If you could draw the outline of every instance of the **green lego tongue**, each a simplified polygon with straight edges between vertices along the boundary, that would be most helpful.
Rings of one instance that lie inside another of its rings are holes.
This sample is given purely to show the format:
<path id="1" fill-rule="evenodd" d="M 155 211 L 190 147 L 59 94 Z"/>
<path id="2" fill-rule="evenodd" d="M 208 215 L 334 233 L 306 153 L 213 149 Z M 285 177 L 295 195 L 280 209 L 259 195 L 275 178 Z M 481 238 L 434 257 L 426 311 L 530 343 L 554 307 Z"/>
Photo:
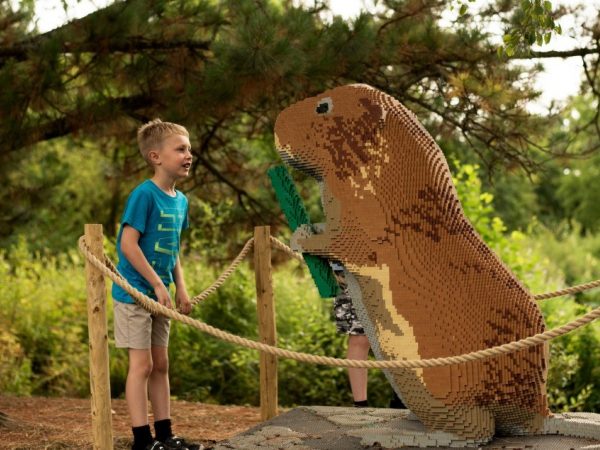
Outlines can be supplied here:
<path id="1" fill-rule="evenodd" d="M 272 185 L 275 191 L 276 197 L 292 231 L 294 231 L 301 225 L 306 224 L 310 225 L 310 220 L 301 198 L 297 191 L 293 181 L 286 167 L 282 165 L 271 167 L 267 172 L 271 180 Z M 303 253 L 303 256 L 308 268 L 322 298 L 335 297 L 339 291 L 339 287 L 327 259 L 314 255 Z"/>

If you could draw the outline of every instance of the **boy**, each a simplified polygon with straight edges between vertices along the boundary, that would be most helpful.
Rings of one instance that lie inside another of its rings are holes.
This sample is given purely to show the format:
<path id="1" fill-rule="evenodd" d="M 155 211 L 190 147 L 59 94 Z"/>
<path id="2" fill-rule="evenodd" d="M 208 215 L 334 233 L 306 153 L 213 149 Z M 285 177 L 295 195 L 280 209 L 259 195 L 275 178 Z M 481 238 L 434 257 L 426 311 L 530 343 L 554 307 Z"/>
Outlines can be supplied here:
<path id="1" fill-rule="evenodd" d="M 175 299 L 178 309 L 185 314 L 189 314 L 191 306 L 186 289 L 179 257 L 180 232 L 188 227 L 188 203 L 185 195 L 175 189 L 176 182 L 188 176 L 192 161 L 188 130 L 179 125 L 155 119 L 139 128 L 137 137 L 140 152 L 146 161 L 153 169 L 154 175 L 133 190 L 126 203 L 117 240 L 117 249 L 119 258 L 118 269 L 130 284 L 168 308 L 173 308 L 168 288 L 172 281 L 177 286 Z M 172 434 L 170 416 L 170 390 L 168 374 L 168 355 L 169 319 L 163 316 L 153 316 L 140 306 L 118 285 L 113 284 L 115 341 L 118 348 L 128 348 L 129 366 L 126 384 L 126 398 L 132 423 L 133 439 L 133 450 L 157 450 L 180 449 L 200 450 L 202 446 L 188 443 Z M 154 415 L 155 440 L 153 439 L 148 420 L 148 395 L 151 401 Z"/>

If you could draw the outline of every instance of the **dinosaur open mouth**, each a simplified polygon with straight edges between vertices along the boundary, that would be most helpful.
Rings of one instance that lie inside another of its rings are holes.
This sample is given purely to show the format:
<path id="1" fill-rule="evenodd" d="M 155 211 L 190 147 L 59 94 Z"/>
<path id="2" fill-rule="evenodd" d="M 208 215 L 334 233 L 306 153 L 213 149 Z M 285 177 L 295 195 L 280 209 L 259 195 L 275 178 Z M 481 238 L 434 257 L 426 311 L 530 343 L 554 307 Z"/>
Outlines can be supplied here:
<path id="1" fill-rule="evenodd" d="M 318 180 L 322 180 L 322 173 L 315 167 L 309 163 L 305 161 L 300 160 L 292 155 L 288 147 L 278 147 L 277 149 L 283 162 L 291 167 L 304 173 Z"/>

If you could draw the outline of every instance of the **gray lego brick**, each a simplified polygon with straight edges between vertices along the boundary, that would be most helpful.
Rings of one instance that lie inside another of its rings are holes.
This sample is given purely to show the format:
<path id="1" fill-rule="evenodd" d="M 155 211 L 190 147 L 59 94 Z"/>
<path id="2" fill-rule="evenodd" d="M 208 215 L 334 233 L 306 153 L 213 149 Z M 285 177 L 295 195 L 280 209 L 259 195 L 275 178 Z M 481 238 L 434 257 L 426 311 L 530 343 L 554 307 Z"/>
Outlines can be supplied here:
<path id="1" fill-rule="evenodd" d="M 423 446 L 427 445 L 442 449 L 463 448 L 463 446 L 455 443 L 454 447 L 439 445 L 443 440 L 438 432 L 428 432 L 419 421 L 406 410 L 366 408 L 302 406 L 280 415 L 226 441 L 222 441 L 215 446 L 213 450 L 245 449 L 289 449 L 302 450 L 313 449 L 336 450 L 387 449 L 403 448 L 410 449 L 420 448 L 417 444 L 403 446 L 397 442 L 412 439 Z M 589 450 L 600 449 L 600 440 L 555 435 L 498 437 L 488 444 L 477 448 L 488 449 L 534 449 L 547 450 L 584 449 Z M 600 414 L 574 414 L 569 418 L 592 423 L 600 423 Z"/>

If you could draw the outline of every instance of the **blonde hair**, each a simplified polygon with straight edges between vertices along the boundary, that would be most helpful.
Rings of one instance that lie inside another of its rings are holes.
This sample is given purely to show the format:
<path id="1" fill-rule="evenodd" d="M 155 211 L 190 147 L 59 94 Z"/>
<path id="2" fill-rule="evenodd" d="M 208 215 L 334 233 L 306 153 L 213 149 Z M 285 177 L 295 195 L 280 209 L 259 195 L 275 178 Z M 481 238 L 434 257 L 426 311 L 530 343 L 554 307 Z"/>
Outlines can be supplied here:
<path id="1" fill-rule="evenodd" d="M 162 141 L 172 135 L 180 135 L 189 137 L 189 134 L 186 128 L 180 125 L 174 123 L 161 121 L 160 119 L 156 118 L 142 125 L 138 130 L 137 135 L 137 139 L 140 152 L 146 161 L 150 163 L 148 156 L 150 151 L 151 150 L 160 147 Z"/>

